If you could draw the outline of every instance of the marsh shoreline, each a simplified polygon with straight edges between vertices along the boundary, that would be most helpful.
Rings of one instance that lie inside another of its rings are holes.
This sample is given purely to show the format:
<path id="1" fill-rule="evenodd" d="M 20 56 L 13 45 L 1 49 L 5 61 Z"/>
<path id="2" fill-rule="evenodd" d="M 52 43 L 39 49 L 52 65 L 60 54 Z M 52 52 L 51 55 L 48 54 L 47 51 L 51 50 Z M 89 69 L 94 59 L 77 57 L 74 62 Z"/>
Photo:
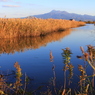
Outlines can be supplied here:
<path id="1" fill-rule="evenodd" d="M 10 19 L 2 19 L 1 17 L 0 22 L 0 38 L 7 38 L 22 37 L 33 37 L 46 35 L 52 32 L 61 31 L 67 30 L 68 29 L 77 27 L 85 25 L 85 22 L 78 21 L 74 21 L 59 19 L 40 19 L 36 18 L 32 19 L 12 19 L 14 18 Z"/>

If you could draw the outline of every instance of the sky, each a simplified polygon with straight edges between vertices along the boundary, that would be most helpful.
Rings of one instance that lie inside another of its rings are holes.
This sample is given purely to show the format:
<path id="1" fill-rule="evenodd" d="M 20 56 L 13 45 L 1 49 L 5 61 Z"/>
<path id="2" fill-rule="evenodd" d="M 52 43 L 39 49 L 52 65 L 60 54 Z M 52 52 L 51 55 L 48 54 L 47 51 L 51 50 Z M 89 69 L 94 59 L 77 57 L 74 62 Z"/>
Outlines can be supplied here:
<path id="1" fill-rule="evenodd" d="M 75 13 L 85 15 L 83 14 L 91 15 L 95 16 L 95 0 L 0 0 L 0 18 L 5 18 L 3 17 L 12 18 L 17 18 L 30 16 L 35 15 L 47 13 L 53 10 L 67 11 L 67 12 L 71 13 Z"/>

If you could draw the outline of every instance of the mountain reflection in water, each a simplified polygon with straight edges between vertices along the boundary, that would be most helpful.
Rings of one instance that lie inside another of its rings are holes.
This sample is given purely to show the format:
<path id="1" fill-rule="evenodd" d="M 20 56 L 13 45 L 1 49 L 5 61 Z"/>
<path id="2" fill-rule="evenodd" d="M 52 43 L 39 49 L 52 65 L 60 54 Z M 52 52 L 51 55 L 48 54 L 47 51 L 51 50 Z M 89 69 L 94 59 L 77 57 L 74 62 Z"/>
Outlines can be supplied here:
<path id="1" fill-rule="evenodd" d="M 71 29 L 68 29 L 68 30 L 60 32 L 57 32 L 51 33 L 45 36 L 39 37 L 25 38 L 19 38 L 5 39 L 0 39 L 0 54 L 4 53 L 8 53 L 9 55 L 9 53 L 22 52 L 29 49 L 36 49 L 42 47 L 40 46 L 45 46 L 49 43 L 55 41 L 57 41 L 70 34 L 71 33 Z"/>

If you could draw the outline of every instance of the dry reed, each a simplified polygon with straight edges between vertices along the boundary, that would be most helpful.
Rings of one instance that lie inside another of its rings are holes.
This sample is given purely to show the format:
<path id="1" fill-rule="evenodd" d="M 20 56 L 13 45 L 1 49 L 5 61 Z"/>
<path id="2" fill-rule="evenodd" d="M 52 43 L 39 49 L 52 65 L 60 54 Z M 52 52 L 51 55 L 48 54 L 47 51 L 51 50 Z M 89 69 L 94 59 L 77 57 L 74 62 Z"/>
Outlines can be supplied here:
<path id="1" fill-rule="evenodd" d="M 5 38 L 20 37 L 24 37 L 35 36 L 46 35 L 48 33 L 52 32 L 65 30 L 69 28 L 72 28 L 84 25 L 86 24 L 84 22 L 74 21 L 67 20 L 57 19 L 36 19 L 38 18 L 34 19 L 5 19 L 1 18 L 0 21 L 0 38 Z"/>
<path id="2" fill-rule="evenodd" d="M 71 51 L 69 48 L 62 49 L 63 52 L 61 53 L 62 57 L 64 60 L 63 59 L 64 67 L 64 85 L 62 85 L 62 89 L 57 89 L 57 82 L 56 71 L 52 51 L 50 51 L 50 63 L 51 61 L 53 65 L 52 69 L 53 73 L 52 84 L 52 88 L 48 87 L 50 86 L 45 86 L 47 87 L 46 91 L 42 92 L 38 95 L 95 95 L 95 88 L 94 84 L 95 78 L 94 80 L 95 74 L 95 69 L 93 68 L 94 66 L 95 68 L 95 47 L 91 45 L 88 45 L 87 48 L 88 48 L 86 52 L 85 51 L 83 47 L 80 48 L 83 54 L 82 56 L 77 56 L 78 58 L 82 58 L 83 60 L 88 62 L 89 63 L 89 62 L 92 64 L 89 64 L 92 68 L 93 70 L 93 75 L 92 73 L 89 77 L 86 71 L 87 67 L 88 66 L 83 67 L 82 65 L 78 65 L 78 69 L 80 73 L 79 78 L 79 83 L 78 81 L 80 87 L 78 91 L 77 90 L 76 88 L 75 90 L 71 88 L 68 89 L 67 87 L 67 83 L 69 82 L 67 79 L 67 77 L 68 73 L 65 72 L 69 71 L 69 76 L 68 79 L 71 80 L 73 76 L 73 70 L 74 66 L 72 65 L 70 61 L 72 52 Z M 21 82 L 22 82 L 21 78 L 22 74 L 21 70 L 22 70 L 19 64 L 18 63 L 17 61 L 14 65 L 14 66 L 16 69 L 16 79 L 15 83 L 10 83 L 8 86 L 7 81 L 6 79 L 5 81 L 5 75 L 0 74 L 0 95 L 36 95 L 37 91 L 36 89 L 35 92 L 31 90 L 31 92 L 28 92 L 28 89 L 26 89 L 27 81 L 26 81 L 27 76 L 25 74 L 25 85 L 22 84 Z M 88 53 L 86 56 L 85 53 Z M 86 63 L 85 65 L 87 65 Z M 93 67 L 91 66 L 93 65 Z M 24 85 L 24 89 L 23 87 Z"/>
<path id="3" fill-rule="evenodd" d="M 40 46 L 45 46 L 49 43 L 55 41 L 57 41 L 63 38 L 71 33 L 71 29 L 70 29 L 68 30 L 67 30 L 63 32 L 59 32 L 51 33 L 45 36 L 41 37 L 32 37 L 18 38 L 13 38 L 7 39 L 9 38 L 5 39 L 0 39 L 0 54 L 5 53 L 12 53 L 12 54 L 16 52 L 17 51 L 18 52 L 22 52 L 28 49 L 36 49 L 42 47 Z"/>

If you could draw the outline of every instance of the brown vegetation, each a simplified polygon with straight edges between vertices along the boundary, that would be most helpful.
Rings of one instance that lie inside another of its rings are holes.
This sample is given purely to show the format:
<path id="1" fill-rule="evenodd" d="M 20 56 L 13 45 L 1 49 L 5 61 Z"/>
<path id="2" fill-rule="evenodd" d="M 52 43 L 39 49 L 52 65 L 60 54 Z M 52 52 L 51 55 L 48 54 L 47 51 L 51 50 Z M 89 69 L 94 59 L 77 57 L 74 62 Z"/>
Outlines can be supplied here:
<path id="1" fill-rule="evenodd" d="M 85 21 L 85 23 L 90 24 L 95 24 L 95 21 Z"/>
<path id="2" fill-rule="evenodd" d="M 57 32 L 49 34 L 45 36 L 39 37 L 32 37 L 18 38 L 13 38 L 7 39 L 9 38 L 5 39 L 0 39 L 0 54 L 5 53 L 15 53 L 17 51 L 18 52 L 22 52 L 28 49 L 36 49 L 42 47 L 40 46 L 45 46 L 49 43 L 55 41 L 57 41 L 63 38 L 71 33 L 71 29 L 70 29 L 68 30 L 67 30 L 63 32 Z"/>
<path id="3" fill-rule="evenodd" d="M 67 20 L 57 19 L 36 19 L 38 18 L 34 19 L 5 19 L 1 18 L 0 21 L 0 38 L 5 38 L 20 37 L 24 37 L 35 36 L 46 35 L 48 33 L 52 32 L 65 30 L 69 28 L 72 28 L 84 25 L 86 24 L 84 22 L 74 21 Z"/>
<path id="4" fill-rule="evenodd" d="M 78 67 L 78 69 L 80 73 L 77 77 L 79 78 L 78 83 L 71 81 L 74 81 L 73 76 L 76 76 L 74 73 L 74 68 L 75 68 L 71 62 L 70 58 L 71 60 L 72 53 L 70 49 L 71 48 L 66 48 L 61 50 L 64 51 L 61 53 L 63 60 L 64 67 L 63 65 L 64 78 L 63 80 L 64 84 L 61 85 L 61 88 L 57 86 L 58 82 L 55 80 L 57 80 L 56 73 L 56 65 L 54 63 L 54 57 L 52 53 L 52 51 L 50 51 L 50 62 L 52 62 L 52 68 L 53 76 L 51 80 L 48 85 L 42 87 L 42 88 L 33 90 L 30 88 L 29 84 L 31 80 L 25 73 L 25 79 L 23 83 L 22 76 L 22 70 L 18 62 L 15 63 L 14 66 L 16 70 L 13 74 L 15 75 L 15 82 L 12 81 L 8 82 L 8 78 L 10 78 L 12 74 L 10 74 L 4 75 L 1 70 L 0 75 L 0 95 L 95 95 L 95 83 L 94 85 L 95 77 L 95 47 L 90 45 L 87 46 L 87 51 L 85 51 L 83 47 L 80 47 L 80 48 L 82 52 L 82 56 L 76 56 L 84 60 L 84 64 L 82 65 L 79 64 Z M 88 63 L 91 67 L 93 72 L 89 75 L 88 73 L 87 75 Z M 69 85 L 74 84 L 76 84 L 74 83 L 78 84 L 74 88 Z M 28 86 L 31 90 L 29 92 Z M 85 54 L 86 52 L 86 56 Z M 77 88 L 78 87 L 80 88 Z"/>

